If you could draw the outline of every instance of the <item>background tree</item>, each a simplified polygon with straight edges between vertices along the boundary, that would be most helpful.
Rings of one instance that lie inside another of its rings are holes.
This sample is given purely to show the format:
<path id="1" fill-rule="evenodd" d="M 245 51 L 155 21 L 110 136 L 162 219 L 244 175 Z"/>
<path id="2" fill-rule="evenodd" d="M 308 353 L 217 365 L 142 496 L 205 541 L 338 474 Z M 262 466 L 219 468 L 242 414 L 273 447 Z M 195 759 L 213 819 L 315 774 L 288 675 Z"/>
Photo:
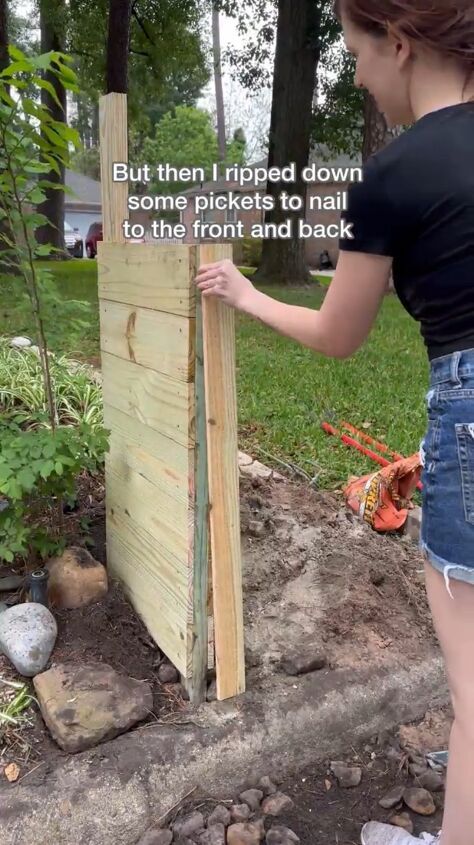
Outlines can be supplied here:
<path id="1" fill-rule="evenodd" d="M 214 79 L 216 99 L 217 121 L 218 146 L 219 154 L 219 161 L 224 162 L 226 155 L 226 137 L 225 114 L 222 76 L 221 57 L 220 30 L 219 8 L 213 2 L 212 10 L 213 57 Z"/>
<path id="2" fill-rule="evenodd" d="M 106 82 L 105 93 L 121 93 L 126 94 L 128 90 L 128 69 L 131 11 L 132 11 L 131 0 L 110 0 L 108 24 L 106 67 Z"/>
<path id="3" fill-rule="evenodd" d="M 46 179 L 51 185 L 44 190 L 46 199 L 38 205 L 38 212 L 46 218 L 48 222 L 38 228 L 37 235 L 38 243 L 44 245 L 49 244 L 62 251 L 62 256 L 66 258 L 64 238 L 64 202 L 65 160 L 60 157 Z M 65 48 L 66 26 L 66 8 L 64 0 L 39 0 L 41 40 L 41 53 L 45 54 L 53 51 L 63 53 Z M 62 83 L 56 64 L 52 63 L 44 73 L 43 84 L 41 88 L 41 103 L 55 121 L 67 125 L 67 101 L 66 90 Z M 43 131 L 49 141 L 55 140 L 49 136 L 51 131 L 45 123 Z"/>
<path id="4" fill-rule="evenodd" d="M 7 11 L 7 0 L 0 0 L 0 71 L 4 70 L 9 65 L 8 46 L 8 34 Z"/>

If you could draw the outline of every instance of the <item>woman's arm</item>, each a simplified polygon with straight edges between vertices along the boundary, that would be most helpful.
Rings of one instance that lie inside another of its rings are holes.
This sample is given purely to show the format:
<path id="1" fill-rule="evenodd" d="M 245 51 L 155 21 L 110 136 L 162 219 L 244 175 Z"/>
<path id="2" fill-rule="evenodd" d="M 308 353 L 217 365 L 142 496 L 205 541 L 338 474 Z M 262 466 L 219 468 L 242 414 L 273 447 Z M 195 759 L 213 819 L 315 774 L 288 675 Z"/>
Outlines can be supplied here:
<path id="1" fill-rule="evenodd" d="M 260 292 L 241 274 L 229 259 L 199 268 L 196 282 L 204 296 L 215 295 L 227 304 L 260 321 L 274 330 L 325 356 L 344 359 L 351 356 L 366 341 L 378 312 L 388 285 L 393 258 L 361 253 L 341 251 L 335 274 L 320 310 L 285 304 Z"/>

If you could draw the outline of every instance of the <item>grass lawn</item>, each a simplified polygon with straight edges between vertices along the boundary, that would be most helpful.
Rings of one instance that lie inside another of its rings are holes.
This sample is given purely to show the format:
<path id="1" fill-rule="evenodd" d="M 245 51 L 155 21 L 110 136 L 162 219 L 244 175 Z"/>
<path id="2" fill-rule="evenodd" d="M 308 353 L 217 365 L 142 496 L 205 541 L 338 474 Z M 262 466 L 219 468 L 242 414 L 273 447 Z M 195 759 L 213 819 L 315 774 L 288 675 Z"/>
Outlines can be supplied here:
<path id="1" fill-rule="evenodd" d="M 406 456 L 416 452 L 426 424 L 424 398 L 428 385 L 428 362 L 417 324 L 406 314 L 395 296 L 387 296 L 372 333 L 362 350 L 349 360 L 337 361 L 319 356 L 278 335 L 260 324 L 240 314 L 236 314 L 240 447 L 272 465 L 269 455 L 296 464 L 318 478 L 320 488 L 338 488 L 351 475 L 359 475 L 375 470 L 376 464 L 321 431 L 321 421 L 336 422 L 345 419 Z M 58 351 L 66 351 L 72 356 L 98 356 L 99 323 L 97 309 L 96 262 L 86 260 L 73 260 L 60 265 L 52 265 L 64 298 L 86 300 L 91 303 L 90 328 L 75 336 L 68 332 L 57 344 Z M 265 292 L 285 302 L 316 308 L 320 307 L 325 292 L 322 288 L 293 290 L 265 287 Z M 12 333 L 28 333 L 28 326 L 17 322 L 14 298 L 8 292 L 1 300 L 2 323 Z"/>

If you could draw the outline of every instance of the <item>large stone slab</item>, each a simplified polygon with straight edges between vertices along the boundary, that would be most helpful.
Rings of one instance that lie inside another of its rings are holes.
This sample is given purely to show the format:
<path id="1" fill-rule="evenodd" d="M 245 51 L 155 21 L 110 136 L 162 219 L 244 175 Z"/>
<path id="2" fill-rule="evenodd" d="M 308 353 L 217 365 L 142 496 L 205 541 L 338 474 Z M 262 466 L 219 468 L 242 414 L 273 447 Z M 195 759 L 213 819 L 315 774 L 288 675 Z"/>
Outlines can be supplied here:
<path id="1" fill-rule="evenodd" d="M 119 674 L 107 664 L 89 663 L 81 665 L 67 664 L 58 665 L 36 677 L 34 683 L 43 718 L 53 738 L 62 749 L 70 753 L 77 753 L 124 733 L 147 716 L 153 707 L 153 696 L 149 685 Z"/>

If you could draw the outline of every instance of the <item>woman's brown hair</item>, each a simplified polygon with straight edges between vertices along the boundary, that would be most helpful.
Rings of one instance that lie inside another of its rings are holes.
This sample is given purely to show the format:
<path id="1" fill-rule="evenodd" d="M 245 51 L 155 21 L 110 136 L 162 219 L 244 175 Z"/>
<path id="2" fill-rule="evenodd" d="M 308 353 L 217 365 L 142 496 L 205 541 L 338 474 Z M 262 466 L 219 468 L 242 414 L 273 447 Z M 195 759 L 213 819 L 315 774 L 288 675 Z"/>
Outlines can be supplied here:
<path id="1" fill-rule="evenodd" d="M 377 36 L 387 35 L 393 27 L 414 41 L 420 43 L 438 53 L 457 61 L 466 71 L 466 87 L 474 73 L 474 0 L 335 0 L 334 9 L 339 21 L 343 11 L 352 23 L 370 34 Z"/>

